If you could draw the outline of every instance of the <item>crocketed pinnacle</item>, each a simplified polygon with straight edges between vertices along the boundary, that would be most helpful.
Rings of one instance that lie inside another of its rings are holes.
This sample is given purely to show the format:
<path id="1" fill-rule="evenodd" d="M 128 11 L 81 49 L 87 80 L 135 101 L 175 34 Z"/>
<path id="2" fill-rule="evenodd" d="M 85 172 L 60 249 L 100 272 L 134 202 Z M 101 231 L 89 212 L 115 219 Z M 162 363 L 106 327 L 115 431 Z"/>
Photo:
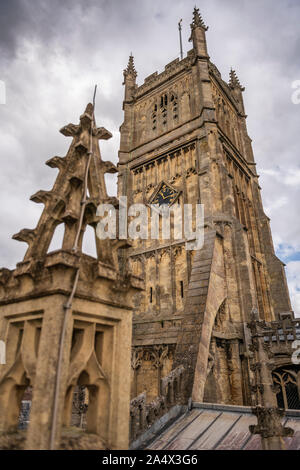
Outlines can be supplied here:
<path id="1" fill-rule="evenodd" d="M 206 32 L 208 29 L 208 28 L 205 24 L 203 19 L 200 13 L 198 8 L 195 7 L 193 13 L 193 20 L 191 26 L 192 30 L 196 28 L 196 27 L 200 27 L 204 29 Z"/>
<path id="2" fill-rule="evenodd" d="M 132 54 L 130 54 L 128 63 L 127 67 L 124 71 L 124 76 L 127 77 L 129 75 L 133 76 L 135 78 L 137 77 L 137 73 L 134 64 L 134 58 Z"/>
<path id="3" fill-rule="evenodd" d="M 236 70 L 231 69 L 230 74 L 229 86 L 232 88 L 238 88 L 242 91 L 246 90 L 245 89 L 240 83 L 239 79 L 235 71 Z"/>

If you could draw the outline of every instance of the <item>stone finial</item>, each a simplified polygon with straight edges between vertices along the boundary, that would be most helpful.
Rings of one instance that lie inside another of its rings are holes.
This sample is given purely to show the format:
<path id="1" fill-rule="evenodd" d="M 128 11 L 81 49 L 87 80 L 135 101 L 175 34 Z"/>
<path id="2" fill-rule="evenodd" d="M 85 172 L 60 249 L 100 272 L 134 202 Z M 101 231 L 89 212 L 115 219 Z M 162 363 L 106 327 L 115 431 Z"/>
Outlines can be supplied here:
<path id="1" fill-rule="evenodd" d="M 137 77 L 137 73 L 134 64 L 134 58 L 132 54 L 132 52 L 129 57 L 129 59 L 127 67 L 124 71 L 124 78 L 125 78 L 130 75 L 135 78 Z"/>
<path id="2" fill-rule="evenodd" d="M 230 78 L 229 83 L 230 88 L 235 89 L 233 88 L 238 88 L 242 91 L 246 90 L 245 89 L 240 83 L 239 79 L 236 73 L 236 71 L 231 68 L 230 74 Z"/>
<path id="3" fill-rule="evenodd" d="M 191 28 L 192 30 L 198 27 L 200 27 L 206 31 L 208 30 L 208 28 L 205 24 L 203 19 L 200 13 L 198 8 L 194 7 L 193 16 L 193 20 L 191 26 Z"/>

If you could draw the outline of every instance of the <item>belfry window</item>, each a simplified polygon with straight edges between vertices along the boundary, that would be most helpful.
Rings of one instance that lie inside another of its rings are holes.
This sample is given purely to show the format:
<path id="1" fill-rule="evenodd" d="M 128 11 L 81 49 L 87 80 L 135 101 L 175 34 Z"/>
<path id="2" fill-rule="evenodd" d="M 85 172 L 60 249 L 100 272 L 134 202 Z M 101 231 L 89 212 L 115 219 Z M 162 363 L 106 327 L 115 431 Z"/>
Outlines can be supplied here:
<path id="1" fill-rule="evenodd" d="M 183 281 L 180 281 L 180 286 L 181 298 L 184 298 L 184 285 Z"/>
<path id="2" fill-rule="evenodd" d="M 173 115 L 173 119 L 176 120 L 178 117 L 178 110 L 177 99 L 174 94 L 172 94 L 171 98 L 170 102 L 171 101 Z"/>
<path id="3" fill-rule="evenodd" d="M 161 96 L 161 100 L 160 105 L 161 108 L 166 107 L 167 107 L 168 103 L 168 98 L 167 94 L 165 94 Z"/>
<path id="4" fill-rule="evenodd" d="M 160 105 L 162 118 L 162 124 L 165 125 L 167 124 L 167 111 L 168 101 L 168 97 L 166 94 L 161 96 L 161 101 Z"/>
<path id="5" fill-rule="evenodd" d="M 155 104 L 153 110 L 151 117 L 152 121 L 152 130 L 156 130 L 157 120 L 157 104 Z"/>
<path id="6" fill-rule="evenodd" d="M 276 385 L 278 389 L 277 394 L 277 400 L 279 408 L 300 410 L 300 391 L 299 382 L 300 368 L 296 366 L 283 367 L 272 372 L 274 385 Z"/>
<path id="7" fill-rule="evenodd" d="M 177 123 L 179 118 L 178 107 L 178 101 L 176 93 L 165 93 L 158 98 L 158 103 L 154 104 L 151 113 L 151 119 L 152 131 L 157 130 L 157 123 L 162 126 L 168 126 L 168 122 Z"/>

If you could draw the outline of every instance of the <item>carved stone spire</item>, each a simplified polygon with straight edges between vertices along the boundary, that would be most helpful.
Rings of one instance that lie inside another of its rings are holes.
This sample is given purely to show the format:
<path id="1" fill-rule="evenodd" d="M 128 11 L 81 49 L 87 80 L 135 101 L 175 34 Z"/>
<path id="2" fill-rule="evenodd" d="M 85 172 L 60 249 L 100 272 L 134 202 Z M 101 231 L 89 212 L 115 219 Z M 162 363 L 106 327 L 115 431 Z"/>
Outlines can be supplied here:
<path id="1" fill-rule="evenodd" d="M 238 88 L 242 91 L 246 90 L 245 89 L 241 84 L 235 70 L 232 69 L 232 67 L 230 73 L 230 77 L 229 84 L 230 88 L 235 89 L 233 88 Z"/>
<path id="2" fill-rule="evenodd" d="M 206 40 L 206 32 L 208 28 L 205 24 L 203 19 L 200 13 L 199 14 L 199 9 L 195 7 L 193 14 L 193 20 L 191 24 L 191 36 L 189 40 L 193 42 L 193 46 L 196 56 L 199 57 L 208 59 L 208 56 Z"/>
<path id="3" fill-rule="evenodd" d="M 68 124 L 59 131 L 65 136 L 74 138 L 72 142 L 66 156 L 62 157 L 55 156 L 45 163 L 52 168 L 58 168 L 59 172 L 53 187 L 50 191 L 40 190 L 31 197 L 32 202 L 44 204 L 44 208 L 36 229 L 24 229 L 12 237 L 28 244 L 28 249 L 25 255 L 24 262 L 36 263 L 44 261 L 56 227 L 60 224 L 64 224 L 65 228 L 62 250 L 72 250 L 79 223 L 83 193 L 87 156 L 90 150 L 90 142 L 92 138 L 92 154 L 88 178 L 88 184 L 89 196 L 84 214 L 82 233 L 87 225 L 96 226 L 97 219 L 96 212 L 98 205 L 102 202 L 111 202 L 107 193 L 104 174 L 118 171 L 113 163 L 102 160 L 98 141 L 110 139 L 113 135 L 103 127 L 95 127 L 93 118 L 94 112 L 93 104 L 89 103 L 80 118 L 79 124 Z M 104 256 L 106 261 L 109 255 L 105 252 L 105 240 L 95 240 L 100 258 Z"/>
<path id="4" fill-rule="evenodd" d="M 204 29 L 206 32 L 208 29 L 208 28 L 205 24 L 203 19 L 200 13 L 198 8 L 194 7 L 193 16 L 193 20 L 191 26 L 191 28 L 192 30 L 198 27 L 200 27 Z"/>
<path id="5" fill-rule="evenodd" d="M 127 76 L 132 76 L 136 80 L 137 74 L 134 63 L 134 58 L 132 54 L 132 52 L 129 57 L 129 59 L 127 67 L 124 71 L 124 78 L 125 80 Z"/>
<path id="6" fill-rule="evenodd" d="M 134 99 L 135 93 L 137 86 L 136 81 L 137 73 L 134 64 L 134 60 L 132 52 L 129 57 L 127 68 L 123 71 L 124 79 L 123 85 L 125 85 L 123 106 L 124 112 L 124 122 L 122 126 L 124 130 L 127 125 L 127 123 L 131 123 L 132 113 L 131 105 Z M 124 143 L 122 139 L 122 133 L 121 135 L 121 146 L 122 148 Z"/>

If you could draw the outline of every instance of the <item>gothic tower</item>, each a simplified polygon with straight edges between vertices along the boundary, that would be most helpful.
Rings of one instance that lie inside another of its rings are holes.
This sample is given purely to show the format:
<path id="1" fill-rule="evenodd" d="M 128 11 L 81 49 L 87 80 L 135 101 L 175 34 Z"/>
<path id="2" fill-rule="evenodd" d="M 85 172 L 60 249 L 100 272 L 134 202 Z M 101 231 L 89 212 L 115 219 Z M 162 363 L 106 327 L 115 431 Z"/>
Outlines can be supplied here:
<path id="1" fill-rule="evenodd" d="M 133 327 L 133 343 L 132 398 L 146 390 L 148 401 L 160 394 L 160 380 L 176 367 L 183 365 L 186 372 L 185 400 L 190 397 L 195 401 L 248 405 L 252 403 L 251 377 L 245 324 L 249 321 L 252 309 L 257 307 L 261 319 L 272 322 L 291 309 L 283 263 L 275 256 L 268 216 L 264 213 L 260 191 L 259 178 L 247 129 L 242 87 L 235 72 L 231 70 L 229 83 L 224 82 L 217 68 L 209 58 L 206 39 L 207 28 L 198 10 L 195 7 L 191 29 L 192 48 L 182 60 L 176 59 L 167 65 L 162 73 L 153 73 L 138 87 L 132 55 L 124 74 L 125 96 L 119 156 L 119 195 L 128 196 L 128 204 L 158 202 L 160 193 L 171 204 L 200 203 L 204 205 L 205 217 L 204 247 L 196 251 L 186 250 L 186 239 L 154 240 L 135 240 L 130 253 L 134 273 L 145 276 L 146 289 L 135 309 Z"/>

